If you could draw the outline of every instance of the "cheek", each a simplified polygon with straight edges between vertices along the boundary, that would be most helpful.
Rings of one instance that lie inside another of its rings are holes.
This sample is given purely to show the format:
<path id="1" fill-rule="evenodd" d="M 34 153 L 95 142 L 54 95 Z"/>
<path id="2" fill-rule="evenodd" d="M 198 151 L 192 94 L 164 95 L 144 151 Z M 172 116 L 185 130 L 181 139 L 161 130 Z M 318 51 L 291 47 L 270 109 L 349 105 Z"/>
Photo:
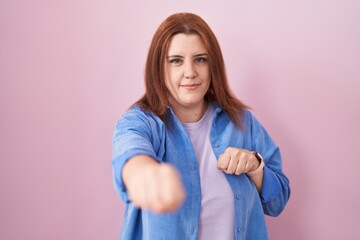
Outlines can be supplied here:
<path id="1" fill-rule="evenodd" d="M 165 85 L 168 90 L 168 91 L 173 92 L 176 87 L 176 83 L 175 79 L 176 81 L 174 74 L 172 73 L 168 73 L 168 74 L 165 78 Z"/>
<path id="2" fill-rule="evenodd" d="M 172 74 L 171 70 L 167 69 L 166 69 L 164 73 L 164 78 L 165 76 L 164 81 L 165 81 L 165 85 L 169 90 L 169 87 L 171 87 L 172 78 Z"/>
<path id="3" fill-rule="evenodd" d="M 165 85 L 168 91 L 171 91 L 172 90 L 172 86 L 171 81 L 169 77 L 168 76 L 165 80 Z"/>
<path id="4" fill-rule="evenodd" d="M 209 84 L 211 80 L 210 79 L 211 77 L 210 72 L 208 68 L 204 68 L 206 69 L 202 69 L 201 74 L 203 81 L 207 81 Z"/>
<path id="5" fill-rule="evenodd" d="M 168 84 L 173 86 L 174 88 L 175 86 L 180 84 L 182 75 L 181 76 L 181 71 L 180 71 L 176 69 L 175 69 L 171 71 L 169 71 L 168 78 Z"/>

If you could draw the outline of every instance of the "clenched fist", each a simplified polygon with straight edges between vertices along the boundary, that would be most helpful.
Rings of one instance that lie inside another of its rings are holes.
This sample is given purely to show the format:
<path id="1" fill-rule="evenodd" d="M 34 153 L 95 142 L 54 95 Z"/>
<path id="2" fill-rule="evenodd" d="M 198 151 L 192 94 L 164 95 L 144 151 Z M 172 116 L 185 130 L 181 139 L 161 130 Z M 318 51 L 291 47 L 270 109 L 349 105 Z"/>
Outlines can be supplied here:
<path id="1" fill-rule="evenodd" d="M 255 156 L 251 151 L 245 149 L 235 148 L 229 147 L 220 155 L 218 160 L 218 164 L 217 166 L 219 170 L 222 170 L 229 174 L 233 174 L 240 175 L 241 173 L 245 173 L 250 172 L 258 168 L 259 166 L 259 162 Z"/>
<path id="2" fill-rule="evenodd" d="M 185 192 L 183 188 L 179 174 L 170 164 L 160 164 L 148 156 L 141 155 L 133 158 L 124 166 L 123 175 L 124 181 L 131 201 L 138 207 L 143 209 L 147 209 L 156 213 L 172 212 L 178 209 L 185 199 Z"/>

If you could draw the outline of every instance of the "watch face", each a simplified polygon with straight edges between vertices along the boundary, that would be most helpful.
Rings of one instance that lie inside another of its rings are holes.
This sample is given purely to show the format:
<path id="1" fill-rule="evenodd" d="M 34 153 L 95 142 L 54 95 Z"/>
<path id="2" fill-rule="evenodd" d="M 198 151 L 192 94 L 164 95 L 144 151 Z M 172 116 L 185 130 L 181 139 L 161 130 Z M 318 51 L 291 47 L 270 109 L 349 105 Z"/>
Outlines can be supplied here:
<path id="1" fill-rule="evenodd" d="M 260 155 L 261 154 L 255 151 L 253 151 L 254 155 L 255 155 L 259 162 L 263 161 L 263 157 Z"/>

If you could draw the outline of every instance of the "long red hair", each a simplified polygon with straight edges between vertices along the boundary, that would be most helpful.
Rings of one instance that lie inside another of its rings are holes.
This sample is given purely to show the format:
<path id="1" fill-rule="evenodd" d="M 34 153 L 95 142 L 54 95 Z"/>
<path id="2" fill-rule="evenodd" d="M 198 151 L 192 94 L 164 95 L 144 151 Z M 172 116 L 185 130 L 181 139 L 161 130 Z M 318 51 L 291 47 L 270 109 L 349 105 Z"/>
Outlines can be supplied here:
<path id="1" fill-rule="evenodd" d="M 205 47 L 208 52 L 208 62 L 210 70 L 211 81 L 209 89 L 205 96 L 205 101 L 216 101 L 227 114 L 231 121 L 237 126 L 242 126 L 240 118 L 247 106 L 234 96 L 229 87 L 226 74 L 224 62 L 220 46 L 214 34 L 208 25 L 203 19 L 196 15 L 191 13 L 178 13 L 172 15 L 165 19 L 154 34 L 147 57 L 145 69 L 145 85 L 146 91 L 143 97 L 134 104 L 139 105 L 141 108 L 149 110 L 164 120 L 167 111 L 168 101 L 168 91 L 165 84 L 164 67 L 166 56 L 171 41 L 174 35 L 181 33 L 186 34 L 198 34 L 202 40 Z"/>

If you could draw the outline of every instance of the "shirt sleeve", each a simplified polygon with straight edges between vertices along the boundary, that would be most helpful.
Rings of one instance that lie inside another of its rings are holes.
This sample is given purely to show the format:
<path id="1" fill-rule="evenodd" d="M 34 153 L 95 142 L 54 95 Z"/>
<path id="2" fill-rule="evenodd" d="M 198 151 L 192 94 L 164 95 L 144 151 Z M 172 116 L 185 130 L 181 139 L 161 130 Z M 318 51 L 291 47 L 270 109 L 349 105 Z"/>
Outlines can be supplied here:
<path id="1" fill-rule="evenodd" d="M 159 138 L 159 132 L 156 128 L 155 120 L 140 110 L 130 110 L 129 112 L 125 113 L 116 125 L 113 136 L 113 156 L 112 160 L 113 174 L 113 179 L 116 191 L 117 191 L 120 197 L 125 203 L 129 203 L 130 201 L 125 185 L 122 178 L 122 171 L 125 164 L 129 159 L 137 155 L 143 154 L 151 157 L 158 161 L 156 151 L 159 147 L 160 143 Z"/>
<path id="2" fill-rule="evenodd" d="M 271 138 L 265 129 L 255 117 L 250 113 L 251 125 L 251 130 L 253 145 L 253 149 L 261 154 L 264 159 L 265 164 L 263 181 L 262 188 L 260 195 L 263 208 L 265 214 L 272 216 L 278 216 L 282 212 L 286 205 L 289 199 L 290 195 L 290 191 L 289 180 L 285 175 L 282 170 L 282 160 L 279 148 Z"/>

